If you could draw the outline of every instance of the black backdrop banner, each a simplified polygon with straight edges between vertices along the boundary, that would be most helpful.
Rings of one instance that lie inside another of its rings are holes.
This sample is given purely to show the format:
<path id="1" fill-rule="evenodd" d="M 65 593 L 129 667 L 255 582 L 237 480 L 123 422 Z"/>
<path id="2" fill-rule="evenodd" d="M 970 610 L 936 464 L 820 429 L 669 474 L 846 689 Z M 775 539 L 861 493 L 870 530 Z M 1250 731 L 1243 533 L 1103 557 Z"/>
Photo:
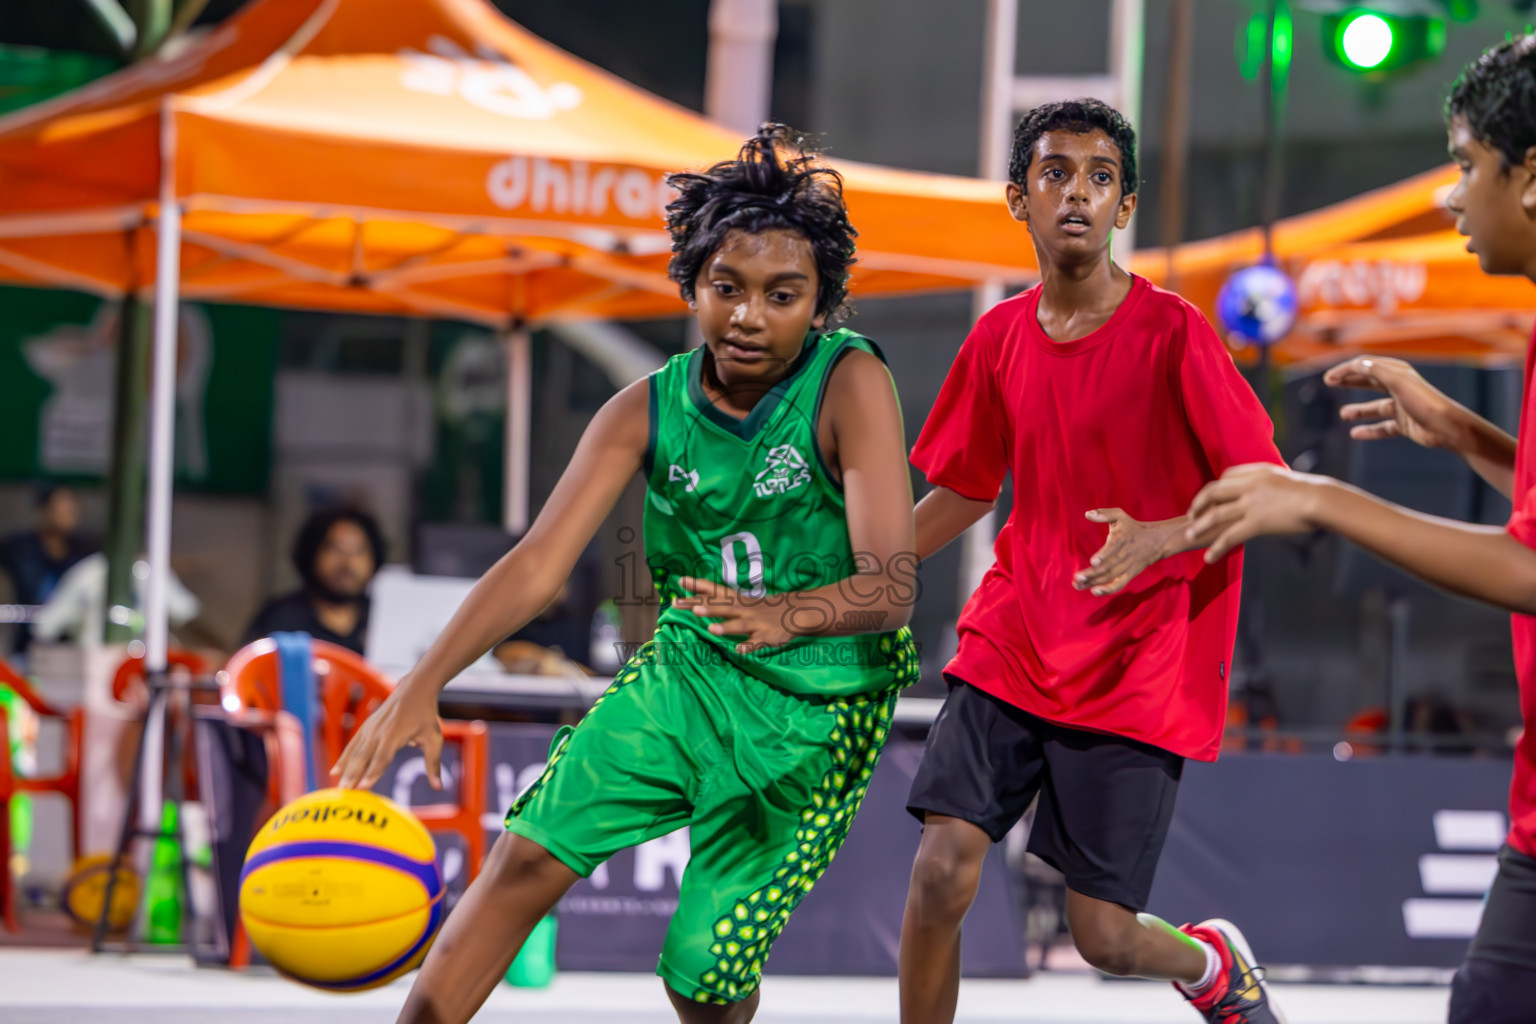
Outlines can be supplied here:
<path id="1" fill-rule="evenodd" d="M 1236 755 L 1211 764 L 1188 763 L 1148 910 L 1176 923 L 1224 916 L 1240 925 L 1264 963 L 1328 968 L 1364 966 L 1443 968 L 1458 964 L 1477 923 L 1505 828 L 1510 765 L 1504 760 L 1416 756 L 1361 758 L 1344 763 L 1322 755 Z M 902 911 L 920 830 L 903 805 L 922 750 L 917 740 L 895 736 L 887 747 L 846 845 L 792 919 L 775 947 L 766 973 L 894 976 Z M 561 905 L 557 962 L 568 970 L 651 971 L 655 965 L 689 855 L 686 830 L 620 853 L 572 889 Z M 968 976 L 1016 977 L 1024 974 L 1017 894 L 996 847 L 963 933 L 963 967 Z M 504 809 L 542 771 L 554 726 L 492 724 L 487 836 L 500 836 Z M 419 753 L 403 752 L 377 789 L 403 803 L 426 804 L 442 798 L 427 786 Z M 450 837 L 439 840 L 451 895 L 464 885 L 462 848 Z M 451 746 L 444 757 L 451 800 L 457 763 Z"/>
<path id="2" fill-rule="evenodd" d="M 1475 928 L 1507 824 L 1505 810 L 1512 768 L 1508 761 L 1424 756 L 1373 757 L 1339 762 L 1328 756 L 1246 755 L 1186 766 L 1176 812 L 1148 909 L 1176 923 L 1220 916 L 1239 924 L 1263 963 L 1323 967 L 1454 967 L 1461 961 Z"/>

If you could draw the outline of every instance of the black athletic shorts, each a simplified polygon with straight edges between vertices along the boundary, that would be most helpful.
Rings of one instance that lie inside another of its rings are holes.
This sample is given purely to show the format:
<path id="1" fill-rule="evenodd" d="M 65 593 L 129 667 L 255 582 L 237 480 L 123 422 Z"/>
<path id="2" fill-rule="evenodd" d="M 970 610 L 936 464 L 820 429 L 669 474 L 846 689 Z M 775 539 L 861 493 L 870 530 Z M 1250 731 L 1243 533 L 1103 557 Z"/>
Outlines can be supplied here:
<path id="1" fill-rule="evenodd" d="M 1500 852 L 1498 868 L 1477 933 L 1453 983 L 1449 1017 L 1450 1024 L 1536 1024 L 1536 860 L 1506 845 Z"/>
<path id="2" fill-rule="evenodd" d="M 1145 908 L 1159 857 L 1170 825 L 1184 758 L 1135 740 L 1060 726 L 1032 715 L 953 677 L 951 691 L 929 733 L 923 757 L 912 786 L 907 809 L 921 820 L 929 813 L 958 818 L 980 827 L 994 842 L 1001 840 L 1039 797 L 1027 848 L 1063 873 L 1068 886 L 1079 893 L 1140 911 Z"/>

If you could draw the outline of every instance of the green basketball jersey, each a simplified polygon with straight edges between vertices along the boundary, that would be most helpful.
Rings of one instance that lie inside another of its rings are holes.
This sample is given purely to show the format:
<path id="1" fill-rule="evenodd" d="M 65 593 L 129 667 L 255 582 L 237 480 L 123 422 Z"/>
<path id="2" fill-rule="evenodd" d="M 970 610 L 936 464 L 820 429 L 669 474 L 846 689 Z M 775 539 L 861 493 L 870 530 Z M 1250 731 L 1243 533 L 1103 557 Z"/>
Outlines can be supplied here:
<path id="1" fill-rule="evenodd" d="M 703 348 L 674 357 L 650 378 L 650 441 L 646 457 L 647 500 L 644 523 L 647 560 L 663 604 L 656 635 L 657 656 L 731 666 L 791 693 L 838 696 L 876 691 L 917 679 L 917 658 L 908 630 L 837 637 L 807 636 L 781 647 L 740 655 L 733 650 L 739 640 L 709 634 L 710 621 L 671 603 L 682 594 L 676 580 L 686 575 L 721 582 L 742 592 L 742 600 L 761 600 L 786 609 L 791 631 L 823 628 L 833 613 L 831 607 L 799 599 L 788 607 L 778 595 L 817 588 L 844 579 L 855 572 L 842 490 L 829 473 L 818 443 L 816 427 L 828 379 L 840 355 L 853 347 L 881 356 L 872 342 L 848 330 L 811 334 L 789 373 L 740 421 L 712 404 L 702 387 Z M 875 586 L 854 581 L 849 593 Z"/>

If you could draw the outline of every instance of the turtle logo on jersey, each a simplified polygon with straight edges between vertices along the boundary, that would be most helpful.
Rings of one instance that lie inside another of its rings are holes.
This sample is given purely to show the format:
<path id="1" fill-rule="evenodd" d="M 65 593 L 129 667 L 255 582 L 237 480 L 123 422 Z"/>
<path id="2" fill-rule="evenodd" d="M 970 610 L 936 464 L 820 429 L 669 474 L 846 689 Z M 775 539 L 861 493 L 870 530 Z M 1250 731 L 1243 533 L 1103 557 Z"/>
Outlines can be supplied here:
<path id="1" fill-rule="evenodd" d="M 793 446 L 786 444 L 771 448 L 766 455 L 766 467 L 755 476 L 754 488 L 756 495 L 764 498 L 787 493 L 810 481 L 811 476 L 806 458 Z"/>

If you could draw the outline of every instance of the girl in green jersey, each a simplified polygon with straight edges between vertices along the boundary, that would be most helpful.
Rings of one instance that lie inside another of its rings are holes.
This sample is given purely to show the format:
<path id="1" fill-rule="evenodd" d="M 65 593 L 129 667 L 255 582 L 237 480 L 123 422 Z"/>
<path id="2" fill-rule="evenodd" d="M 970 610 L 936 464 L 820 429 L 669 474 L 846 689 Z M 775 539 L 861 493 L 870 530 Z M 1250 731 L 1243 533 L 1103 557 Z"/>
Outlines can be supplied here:
<path id="1" fill-rule="evenodd" d="M 731 161 L 671 179 L 680 196 L 668 208 L 673 250 L 670 272 L 699 321 L 705 344 L 620 392 L 595 415 L 563 476 L 525 538 L 481 579 L 445 630 L 344 752 L 335 769 L 342 786 L 372 787 L 402 745 L 421 747 L 433 785 L 438 787 L 441 738 L 436 699 L 445 683 L 545 608 L 635 473 L 647 480 L 646 552 L 663 605 L 655 637 L 639 651 L 577 728 L 559 738 L 543 776 L 513 803 L 504 834 L 436 939 L 399 1019 L 436 1024 L 468 1021 L 494 988 L 532 929 L 574 883 L 619 850 L 687 825 L 693 851 L 658 967 L 668 996 L 684 1024 L 749 1021 L 756 1009 L 762 965 L 787 919 L 845 839 L 887 735 L 895 694 L 916 678 L 916 659 L 906 626 L 915 594 L 912 503 L 900 413 L 892 381 L 872 342 L 828 324 L 842 309 L 855 248 L 837 173 L 818 164 L 782 126 L 767 126 Z"/>

